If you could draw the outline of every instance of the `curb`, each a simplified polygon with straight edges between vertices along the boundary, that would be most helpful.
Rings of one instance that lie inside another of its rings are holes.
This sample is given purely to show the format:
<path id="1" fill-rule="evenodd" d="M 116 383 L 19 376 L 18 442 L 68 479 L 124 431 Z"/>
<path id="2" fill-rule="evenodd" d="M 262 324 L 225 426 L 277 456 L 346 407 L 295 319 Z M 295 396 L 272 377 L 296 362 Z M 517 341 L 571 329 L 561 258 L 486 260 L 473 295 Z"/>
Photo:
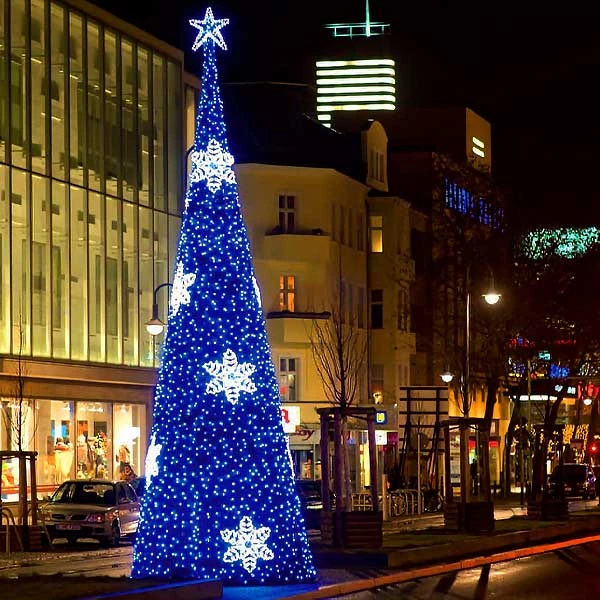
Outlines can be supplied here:
<path id="1" fill-rule="evenodd" d="M 80 600 L 107 600 L 115 598 L 122 598 L 126 600 L 163 600 L 167 598 L 170 600 L 205 600 L 218 599 L 222 598 L 223 592 L 223 582 L 214 580 L 216 581 L 190 581 L 157 585 L 145 588 L 140 588 L 124 591 L 85 597 Z"/>
<path id="2" fill-rule="evenodd" d="M 600 534 L 581 538 L 566 540 L 549 544 L 543 544 L 527 548 L 522 548 L 494 554 L 465 559 L 449 563 L 428 566 L 365 580 L 359 580 L 326 586 L 312 591 L 284 597 L 280 600 L 319 600 L 336 597 L 352 593 L 401 583 L 415 579 L 419 579 L 469 569 L 500 562 L 508 561 L 520 558 L 542 554 L 564 548 L 593 542 L 600 541 Z"/>

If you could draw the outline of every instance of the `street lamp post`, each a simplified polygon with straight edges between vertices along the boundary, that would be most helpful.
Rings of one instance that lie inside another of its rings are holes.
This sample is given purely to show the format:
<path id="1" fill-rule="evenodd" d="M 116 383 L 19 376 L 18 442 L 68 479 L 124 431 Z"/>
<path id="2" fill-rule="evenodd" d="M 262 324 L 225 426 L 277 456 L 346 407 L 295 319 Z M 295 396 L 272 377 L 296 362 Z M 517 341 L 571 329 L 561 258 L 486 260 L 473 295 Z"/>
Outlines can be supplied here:
<path id="1" fill-rule="evenodd" d="M 160 335 L 164 330 L 165 324 L 159 317 L 158 312 L 158 308 L 157 295 L 160 289 L 168 286 L 172 287 L 172 283 L 164 283 L 157 286 L 154 290 L 153 295 L 153 299 L 152 318 L 145 324 L 147 332 L 151 335 L 154 336 Z"/>
<path id="2" fill-rule="evenodd" d="M 465 365 L 463 385 L 463 415 L 468 417 L 469 411 L 470 377 L 470 357 L 471 335 L 471 324 L 472 298 L 470 280 L 470 265 L 467 265 L 465 287 L 466 285 L 466 312 Z M 495 289 L 492 270 L 488 266 L 490 278 L 488 291 L 482 296 L 487 304 L 494 305 L 499 302 L 501 296 Z"/>

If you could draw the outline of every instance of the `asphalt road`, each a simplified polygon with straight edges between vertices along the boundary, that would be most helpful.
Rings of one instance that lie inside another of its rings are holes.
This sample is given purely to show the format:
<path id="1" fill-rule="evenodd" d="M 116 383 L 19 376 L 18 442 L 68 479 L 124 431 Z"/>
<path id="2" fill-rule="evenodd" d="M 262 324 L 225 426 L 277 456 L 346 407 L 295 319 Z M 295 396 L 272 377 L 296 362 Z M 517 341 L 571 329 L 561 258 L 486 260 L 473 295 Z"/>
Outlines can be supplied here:
<path id="1" fill-rule="evenodd" d="M 460 600 L 486 600 L 490 599 L 513 600 L 575 600 L 594 599 L 600 597 L 600 541 L 584 545 L 573 547 L 542 555 L 514 560 L 481 568 L 407 582 L 382 589 L 341 596 L 342 600 L 441 600 L 445 599 Z"/>

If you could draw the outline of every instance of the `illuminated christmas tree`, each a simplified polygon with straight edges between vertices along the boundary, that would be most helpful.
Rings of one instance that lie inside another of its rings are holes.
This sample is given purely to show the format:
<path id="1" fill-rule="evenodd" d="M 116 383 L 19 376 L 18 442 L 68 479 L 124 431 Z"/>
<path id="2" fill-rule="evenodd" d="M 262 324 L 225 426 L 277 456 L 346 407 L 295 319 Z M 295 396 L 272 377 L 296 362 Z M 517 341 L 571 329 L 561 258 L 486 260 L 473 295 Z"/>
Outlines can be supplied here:
<path id="1" fill-rule="evenodd" d="M 232 157 L 229 153 L 216 65 L 216 46 L 227 49 L 220 30 L 229 20 L 215 19 L 209 7 L 203 20 L 189 21 L 199 32 L 192 49 L 204 49 L 201 93 L 192 161 L 169 309 L 168 327 L 155 396 L 151 440 L 146 459 L 146 485 L 134 554 L 132 576 L 178 579 L 216 579 L 239 584 L 292 583 L 312 581 L 315 574 L 281 420 L 279 392 L 267 336 L 245 225 L 241 214 Z"/>

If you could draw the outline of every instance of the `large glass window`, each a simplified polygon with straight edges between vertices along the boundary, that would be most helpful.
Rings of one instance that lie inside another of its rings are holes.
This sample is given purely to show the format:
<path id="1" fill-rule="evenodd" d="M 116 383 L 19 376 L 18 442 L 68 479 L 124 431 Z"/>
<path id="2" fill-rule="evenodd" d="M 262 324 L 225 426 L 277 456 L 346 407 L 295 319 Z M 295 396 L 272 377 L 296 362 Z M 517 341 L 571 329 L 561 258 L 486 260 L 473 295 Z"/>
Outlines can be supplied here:
<path id="1" fill-rule="evenodd" d="M 12 187 L 10 198 L 11 202 L 12 247 L 11 252 L 12 274 L 12 353 L 17 354 L 30 354 L 30 336 L 31 289 L 31 270 L 29 206 L 30 202 L 29 185 L 29 178 L 24 171 L 13 169 L 11 181 Z"/>
<path id="2" fill-rule="evenodd" d="M 143 463 L 145 456 L 146 423 L 145 416 L 145 406 L 125 403 L 114 404 L 113 416 L 114 420 L 114 451 L 117 469 L 113 477 L 121 479 L 128 479 L 131 475 L 126 468 L 128 464 L 134 474 L 139 475 L 143 472 Z"/>
<path id="3" fill-rule="evenodd" d="M 106 192 L 114 196 L 120 195 L 121 183 L 121 100 L 119 96 L 120 88 L 120 81 L 117 76 L 117 41 L 116 36 L 113 32 L 105 30 L 104 41 L 104 150 L 105 163 Z"/>
<path id="4" fill-rule="evenodd" d="M 137 136 L 137 126 L 136 122 L 137 110 L 137 101 L 136 97 L 137 87 L 137 76 L 134 61 L 133 44 L 126 40 L 121 39 L 121 63 L 122 67 L 121 86 L 122 128 L 120 132 L 122 160 L 123 194 L 124 199 L 133 201 L 137 200 L 138 171 Z"/>
<path id="5" fill-rule="evenodd" d="M 32 217 L 33 225 L 32 229 L 33 237 L 31 252 L 32 319 L 33 353 L 37 356 L 49 356 L 51 340 L 50 299 L 51 295 L 50 240 L 50 218 L 52 203 L 48 188 L 50 183 L 49 179 L 35 174 L 32 177 Z"/>
<path id="6" fill-rule="evenodd" d="M 88 353 L 88 259 L 86 252 L 88 245 L 88 230 L 87 226 L 88 216 L 86 197 L 84 191 L 80 187 L 70 186 L 70 202 L 71 206 L 70 219 L 71 261 L 70 290 L 71 312 L 70 316 L 71 352 L 71 358 L 75 360 L 87 360 Z"/>
<path id="7" fill-rule="evenodd" d="M 31 117 L 31 142 L 30 146 L 31 158 L 31 166 L 33 170 L 42 173 L 46 173 L 47 146 L 46 131 L 46 124 L 49 120 L 51 103 L 58 100 L 58 85 L 48 77 L 46 68 L 45 33 L 45 27 L 44 0 L 31 0 L 31 26 L 30 30 L 31 52 L 30 61 L 31 89 L 30 97 Z"/>
<path id="8" fill-rule="evenodd" d="M 7 31 L 4 18 L 0 19 L 0 161 L 6 160 L 5 153 L 7 147 L 9 128 L 9 113 L 8 109 L 10 99 L 9 95 L 8 74 L 10 53 L 6 51 L 6 39 Z M 0 14 L 5 15 L 5 2 L 8 0 L 0 0 Z"/>
<path id="9" fill-rule="evenodd" d="M 173 213 L 178 213 L 178 208 L 181 197 L 182 169 L 182 128 L 181 115 L 182 111 L 181 82 L 181 67 L 173 62 L 168 62 L 168 84 L 166 88 L 169 92 L 167 96 L 168 104 L 168 126 L 167 130 L 168 136 L 167 146 L 168 172 L 168 210 Z"/>
<path id="10" fill-rule="evenodd" d="M 50 94 L 50 117 L 52 160 L 52 176 L 65 180 L 68 162 L 66 151 L 66 143 L 68 132 L 65 111 L 65 96 L 67 69 L 67 48 L 64 8 L 52 2 L 50 8 L 50 32 L 51 50 L 50 79 L 51 83 Z"/>
<path id="11" fill-rule="evenodd" d="M 89 316 L 90 320 L 89 333 L 89 360 L 101 362 L 105 360 L 106 352 L 105 324 L 106 320 L 106 289 L 104 229 L 103 198 L 100 194 L 89 192 L 88 223 L 88 252 L 89 274 Z"/>
<path id="12" fill-rule="evenodd" d="M 150 56 L 148 51 L 142 48 L 138 48 L 137 58 L 138 64 L 137 80 L 138 86 L 137 92 L 138 112 L 138 125 L 140 132 L 140 151 L 141 167 L 139 171 L 139 202 L 144 205 L 149 206 L 150 202 L 150 188 L 151 160 L 153 126 L 150 120 Z"/>
<path id="13" fill-rule="evenodd" d="M 51 297 L 52 321 L 52 353 L 55 358 L 69 358 L 70 335 L 69 318 L 71 306 L 68 297 L 69 267 L 69 216 L 66 184 L 53 180 L 52 185 L 52 207 L 51 211 L 52 233 L 51 262 L 51 286 L 52 290 Z"/>
<path id="14" fill-rule="evenodd" d="M 121 254 L 122 246 L 122 223 L 119 212 L 119 204 L 117 200 L 107 196 L 106 201 L 107 236 L 106 245 L 106 293 L 104 299 L 106 303 L 106 329 L 107 361 L 113 363 L 122 363 L 122 322 L 123 298 L 122 291 L 123 287 Z"/>
<path id="15" fill-rule="evenodd" d="M 153 89 L 152 102 L 153 134 L 153 155 L 154 159 L 153 163 L 154 185 L 153 189 L 154 201 L 153 206 L 160 210 L 167 210 L 166 195 L 166 184 L 165 177 L 167 165 L 165 153 L 166 105 L 166 93 L 167 93 L 165 60 L 161 57 L 155 54 L 153 56 L 153 68 L 152 85 Z"/>
<path id="16" fill-rule="evenodd" d="M 82 18 L 74 13 L 69 14 L 69 76 L 68 80 L 69 92 L 69 117 L 68 130 L 70 134 L 68 157 L 65 161 L 69 169 L 71 182 L 83 185 L 88 162 L 87 157 L 86 131 L 87 127 L 87 109 L 86 105 L 87 97 L 85 83 L 82 44 L 84 37 Z"/>
<path id="17" fill-rule="evenodd" d="M 100 191 L 104 178 L 104 150 L 103 146 L 104 134 L 103 111 L 104 107 L 103 100 L 104 93 L 103 88 L 103 53 L 100 44 L 100 32 L 99 25 L 88 20 L 87 25 L 87 77 L 88 81 L 87 108 L 87 162 L 89 170 L 89 187 Z"/>
<path id="18" fill-rule="evenodd" d="M 53 400 L 39 400 L 36 407 L 37 437 L 36 448 L 38 452 L 38 482 L 42 484 L 55 485 L 75 476 L 76 460 L 76 441 L 74 437 L 74 406 L 72 402 Z"/>
<path id="19" fill-rule="evenodd" d="M 152 317 L 153 292 L 154 288 L 153 267 L 153 229 L 152 212 L 149 208 L 139 207 L 139 233 L 138 237 L 139 275 L 140 288 L 139 295 L 139 320 L 138 325 L 140 333 L 140 366 L 152 366 L 154 362 L 154 337 L 146 333 L 145 324 Z M 165 308 L 165 316 L 160 317 L 166 323 L 166 308 L 168 304 L 166 299 L 158 298 L 159 305 Z M 166 295 L 166 290 L 161 292 Z"/>
<path id="20" fill-rule="evenodd" d="M 12 0 L 10 6 L 10 33 L 10 107 L 12 154 L 12 164 L 19 167 L 26 167 L 26 156 L 25 141 L 29 139 L 26 128 L 26 108 L 28 104 L 28 93 L 27 76 L 29 72 L 28 65 L 29 25 L 26 14 L 26 3 L 30 0 Z"/>
<path id="21" fill-rule="evenodd" d="M 137 365 L 139 355 L 137 342 L 139 335 L 137 316 L 138 312 L 138 256 L 136 244 L 137 225 L 136 221 L 137 209 L 134 205 L 125 202 L 122 207 L 123 211 L 123 263 L 122 276 L 123 282 L 122 286 L 123 320 L 123 339 L 124 363 L 128 365 Z"/>
<path id="22" fill-rule="evenodd" d="M 77 471 L 77 477 L 108 479 L 112 479 L 114 475 L 114 445 L 112 435 L 112 404 L 98 402 L 78 402 L 76 409 Z"/>
<path id="23" fill-rule="evenodd" d="M 8 353 L 10 350 L 10 317 L 11 277 L 12 265 L 10 247 L 10 227 L 9 214 L 10 204 L 9 169 L 0 163 L 0 263 L 2 267 L 0 270 L 0 353 Z"/>

